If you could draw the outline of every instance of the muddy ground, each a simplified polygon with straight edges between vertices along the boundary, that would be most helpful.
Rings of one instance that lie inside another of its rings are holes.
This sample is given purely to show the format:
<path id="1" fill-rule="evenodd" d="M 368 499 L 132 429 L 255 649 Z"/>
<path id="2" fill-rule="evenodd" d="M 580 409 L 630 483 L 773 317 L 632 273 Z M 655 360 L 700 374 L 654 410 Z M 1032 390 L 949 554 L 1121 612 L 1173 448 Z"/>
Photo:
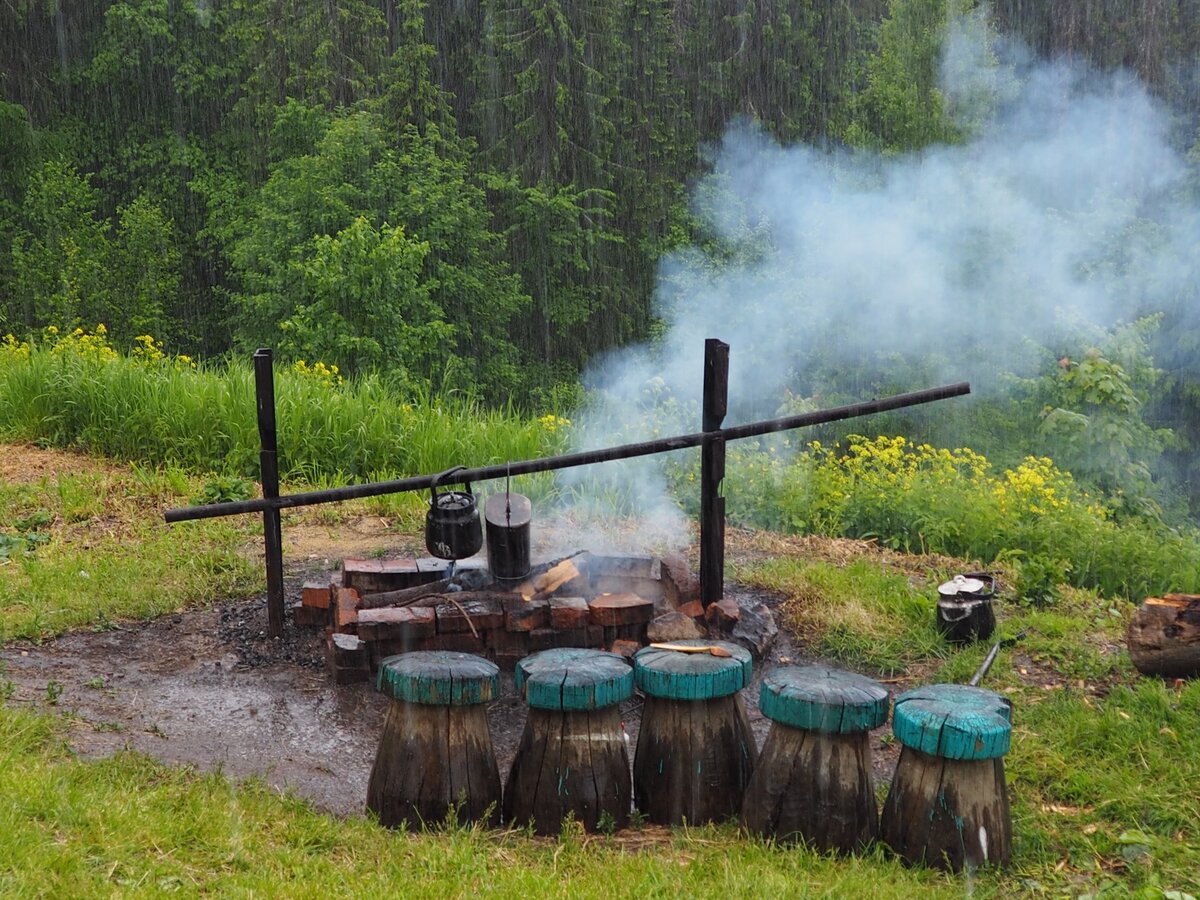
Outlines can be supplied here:
<path id="1" fill-rule="evenodd" d="M 99 757 L 129 747 L 168 762 L 220 770 L 237 780 L 254 776 L 310 800 L 319 809 L 340 815 L 360 814 L 387 701 L 368 684 L 335 686 L 326 675 L 319 632 L 288 625 L 283 640 L 267 638 L 265 600 L 258 600 L 230 603 L 103 631 L 74 633 L 40 645 L 17 643 L 0 650 L 5 676 L 14 686 L 10 702 L 57 710 L 67 722 L 70 746 L 83 757 Z M 489 708 L 489 723 L 502 774 L 508 770 L 524 725 L 525 707 L 514 692 L 511 673 L 504 673 L 502 698 Z M 782 632 L 764 664 L 755 665 L 755 683 L 743 693 L 760 747 L 770 725 L 757 710 L 758 681 L 766 667 L 804 660 L 803 649 Z M 642 700 L 636 696 L 621 707 L 631 748 L 636 745 Z M 879 776 L 890 777 L 891 754 L 876 740 Z M 730 584 L 727 593 L 748 602 L 774 599 Z"/>
<path id="2" fill-rule="evenodd" d="M 167 762 L 223 772 L 236 779 L 257 777 L 311 801 L 319 809 L 341 815 L 360 815 L 387 701 L 368 684 L 335 686 L 326 675 L 321 634 L 288 623 L 283 639 L 267 638 L 265 598 L 221 603 L 146 622 L 130 622 L 102 631 L 72 633 L 40 644 L 18 642 L 0 648 L 0 682 L 12 682 L 11 703 L 55 711 L 65 719 L 70 747 L 82 757 L 94 759 L 128 747 Z M 399 536 L 391 523 L 376 516 L 347 517 L 325 524 L 318 518 L 291 518 L 284 529 L 287 599 L 297 599 L 303 579 L 331 573 L 343 556 L 422 554 L 419 538 Z M 112 464 L 55 451 L 25 447 L 0 453 L 0 478 L 28 482 L 66 472 L 106 471 Z M 788 553 L 857 554 L 862 550 L 847 541 L 808 546 L 805 539 L 780 539 L 730 529 L 727 545 L 730 561 Z M 489 708 L 489 721 L 501 772 L 506 774 L 525 723 L 525 707 L 514 692 L 511 673 L 504 673 L 502 698 Z M 766 660 L 755 663 L 755 683 L 743 693 L 760 747 L 770 726 L 757 709 L 758 683 L 765 668 L 807 661 L 803 646 L 780 625 L 780 633 Z M 878 778 L 889 779 L 895 764 L 895 747 L 882 744 L 883 729 L 872 738 Z M 725 593 L 750 606 L 762 601 L 777 608 L 778 598 L 730 582 Z M 631 748 L 636 746 L 642 701 L 636 696 L 621 707 Z M 541 559 L 554 555 L 554 528 L 542 533 L 548 544 L 533 549 Z M 605 536 L 615 549 L 630 551 L 617 536 Z M 579 536 L 577 528 L 557 528 L 558 537 Z"/>

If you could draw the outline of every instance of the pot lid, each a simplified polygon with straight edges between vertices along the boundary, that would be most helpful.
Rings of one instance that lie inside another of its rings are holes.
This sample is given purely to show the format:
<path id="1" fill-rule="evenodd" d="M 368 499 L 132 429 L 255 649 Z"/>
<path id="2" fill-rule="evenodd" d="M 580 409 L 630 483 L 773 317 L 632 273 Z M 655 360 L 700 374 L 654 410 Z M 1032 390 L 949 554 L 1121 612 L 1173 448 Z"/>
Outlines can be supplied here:
<path id="1" fill-rule="evenodd" d="M 958 575 L 949 581 L 942 584 L 938 587 L 938 594 L 950 596 L 961 594 L 975 594 L 983 592 L 986 587 L 985 581 Z"/>

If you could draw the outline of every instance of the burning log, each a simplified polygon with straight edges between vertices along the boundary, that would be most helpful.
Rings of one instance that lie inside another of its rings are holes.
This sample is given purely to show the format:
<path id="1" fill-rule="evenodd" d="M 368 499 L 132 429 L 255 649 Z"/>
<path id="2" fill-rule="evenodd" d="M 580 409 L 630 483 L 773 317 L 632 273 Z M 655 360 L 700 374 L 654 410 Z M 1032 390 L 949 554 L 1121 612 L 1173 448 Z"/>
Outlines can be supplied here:
<path id="1" fill-rule="evenodd" d="M 1147 598 L 1134 615 L 1127 630 L 1127 642 L 1133 663 L 1143 674 L 1170 677 L 1190 677 L 1200 674 L 1200 594 L 1168 594 L 1160 598 L 1156 597 Z"/>
<path id="2" fill-rule="evenodd" d="M 570 557 L 558 563 L 539 575 L 519 585 L 516 589 L 527 601 L 544 600 L 553 594 L 562 587 L 580 576 L 581 572 Z"/>

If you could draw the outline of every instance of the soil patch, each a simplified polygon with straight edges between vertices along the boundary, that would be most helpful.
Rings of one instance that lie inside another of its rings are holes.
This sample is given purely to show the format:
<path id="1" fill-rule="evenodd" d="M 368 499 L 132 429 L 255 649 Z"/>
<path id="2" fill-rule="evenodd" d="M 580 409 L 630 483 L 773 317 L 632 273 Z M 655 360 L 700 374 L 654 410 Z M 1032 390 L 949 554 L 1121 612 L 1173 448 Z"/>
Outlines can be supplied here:
<path id="1" fill-rule="evenodd" d="M 0 444 L 0 481 L 11 483 L 33 483 L 45 477 L 53 477 L 61 474 L 106 473 L 121 471 L 121 467 L 109 461 L 96 459 L 83 455 L 59 450 L 45 449 L 28 444 Z"/>

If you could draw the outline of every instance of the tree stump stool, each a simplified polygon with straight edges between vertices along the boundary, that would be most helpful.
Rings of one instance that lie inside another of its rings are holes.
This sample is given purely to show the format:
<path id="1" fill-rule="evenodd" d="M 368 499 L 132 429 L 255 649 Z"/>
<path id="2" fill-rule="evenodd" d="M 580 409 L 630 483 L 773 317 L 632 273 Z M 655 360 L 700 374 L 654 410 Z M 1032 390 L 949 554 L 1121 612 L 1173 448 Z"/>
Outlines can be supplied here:
<path id="1" fill-rule="evenodd" d="M 517 689 L 529 705 L 527 721 L 505 786 L 503 810 L 506 823 L 531 824 L 537 834 L 557 834 L 569 813 L 590 832 L 602 824 L 621 827 L 628 823 L 631 803 L 631 785 L 628 755 L 617 704 L 632 695 L 634 672 L 626 660 L 615 654 L 591 649 L 565 648 L 543 651 L 519 661 L 514 672 Z"/>
<path id="2" fill-rule="evenodd" d="M 745 829 L 762 836 L 771 836 L 784 843 L 802 840 L 818 850 L 848 853 L 862 848 L 878 836 L 879 821 L 868 732 L 887 720 L 889 693 L 881 685 L 867 677 L 819 665 L 779 668 L 767 674 L 761 683 L 760 711 L 773 722 L 744 798 L 741 820 Z"/>
<path id="3" fill-rule="evenodd" d="M 646 696 L 633 768 L 635 805 L 651 822 L 667 825 L 716 821 L 737 814 L 754 765 L 756 749 L 745 706 L 739 693 L 751 680 L 752 663 L 749 651 L 734 643 L 703 640 L 681 640 L 672 645 L 700 647 L 719 646 L 729 653 L 728 657 L 647 647 L 635 655 L 635 681 Z"/>
<path id="4" fill-rule="evenodd" d="M 1007 865 L 1011 851 L 1011 819 L 1002 758 L 1011 744 L 1011 702 L 988 690 L 962 685 L 935 685 L 908 691 L 896 700 L 893 721 L 894 736 L 904 745 L 882 816 L 882 838 L 898 855 L 911 864 L 924 863 L 955 872 L 986 864 Z"/>
<path id="5" fill-rule="evenodd" d="M 446 651 L 417 651 L 383 659 L 378 674 L 378 689 L 392 698 L 367 788 L 367 808 L 375 812 L 384 826 L 395 827 L 405 822 L 411 829 L 443 821 L 454 806 L 460 823 L 482 820 L 493 827 L 500 824 L 501 782 L 484 706 L 499 696 L 499 670 L 495 664 L 472 654 Z"/>

